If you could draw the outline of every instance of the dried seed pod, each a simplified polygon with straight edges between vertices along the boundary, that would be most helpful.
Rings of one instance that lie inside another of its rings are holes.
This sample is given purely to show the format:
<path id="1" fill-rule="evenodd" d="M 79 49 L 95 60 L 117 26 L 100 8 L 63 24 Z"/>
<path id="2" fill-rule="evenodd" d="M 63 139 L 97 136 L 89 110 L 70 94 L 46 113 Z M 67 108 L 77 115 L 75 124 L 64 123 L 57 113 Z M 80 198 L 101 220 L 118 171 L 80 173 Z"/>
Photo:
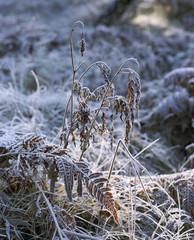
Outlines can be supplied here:
<path id="1" fill-rule="evenodd" d="M 84 103 L 83 102 L 80 106 L 80 121 L 82 125 L 84 125 L 88 123 L 89 121 L 90 110 L 88 106 Z"/>
<path id="2" fill-rule="evenodd" d="M 131 92 L 132 80 L 131 81 L 128 75 L 128 81 L 129 79 L 128 84 L 128 91 L 127 98 L 127 102 L 130 102 L 130 100 L 132 96 L 133 93 Z"/>
<path id="3" fill-rule="evenodd" d="M 116 111 L 116 115 L 119 111 L 120 105 L 119 103 L 119 99 L 117 97 L 114 102 L 114 108 Z"/>
<path id="4" fill-rule="evenodd" d="M 90 101 L 95 101 L 96 99 L 96 95 L 94 93 L 90 93 L 87 99 Z"/>
<path id="5" fill-rule="evenodd" d="M 99 137 L 101 137 L 103 133 L 103 126 L 101 125 L 98 126 L 98 131 Z"/>
<path id="6" fill-rule="evenodd" d="M 110 107 L 110 102 L 108 98 L 106 98 L 103 104 L 103 108 L 105 108 L 109 109 Z"/>
<path id="7" fill-rule="evenodd" d="M 85 50 L 86 46 L 85 39 L 85 35 L 83 32 L 81 36 L 81 41 L 79 45 L 80 45 L 80 51 L 82 57 Z"/>
<path id="8" fill-rule="evenodd" d="M 105 114 L 106 113 L 102 112 L 101 121 L 102 119 L 102 131 L 104 132 L 106 130 L 106 126 L 104 125 L 106 125 L 106 121 Z"/>
<path id="9" fill-rule="evenodd" d="M 74 93 L 78 94 L 79 95 L 80 95 L 82 88 L 79 81 L 75 81 L 74 86 Z"/>
<path id="10" fill-rule="evenodd" d="M 123 111 L 126 119 L 130 118 L 129 117 L 130 110 L 129 109 L 129 105 L 127 105 L 124 107 L 124 111 Z"/>
<path id="11" fill-rule="evenodd" d="M 133 125 L 134 119 L 134 110 L 137 110 L 137 112 L 139 108 L 140 96 L 141 90 L 140 79 L 138 75 L 135 76 L 135 77 L 129 73 L 128 76 L 128 89 L 127 102 L 129 103 L 130 107 L 132 123 Z"/>
<path id="12" fill-rule="evenodd" d="M 129 105 L 130 107 L 131 116 L 132 124 L 134 123 L 134 104 L 135 98 L 134 89 L 131 85 L 131 96 Z"/>
<path id="13" fill-rule="evenodd" d="M 109 135 L 111 148 L 112 150 L 113 146 L 113 142 L 114 138 L 113 134 L 114 132 L 113 121 L 113 117 L 114 119 L 113 112 L 110 117 L 110 122 Z"/>
<path id="14" fill-rule="evenodd" d="M 85 100 L 91 93 L 89 88 L 87 87 L 83 87 L 82 90 L 82 95 Z"/>
<path id="15" fill-rule="evenodd" d="M 87 139 L 88 132 L 88 128 L 85 126 L 81 128 L 80 135 L 80 148 L 82 151 L 86 151 L 90 144 L 89 143 L 89 138 L 86 144 L 85 143 L 86 137 Z"/>
<path id="16" fill-rule="evenodd" d="M 72 132 L 72 141 L 76 147 L 75 136 Z"/>
<path id="17" fill-rule="evenodd" d="M 109 88 L 109 95 L 110 97 L 114 97 L 115 91 L 114 85 L 112 83 L 111 86 Z"/>
<path id="18" fill-rule="evenodd" d="M 102 63 L 98 63 L 96 64 L 100 69 L 101 71 L 103 76 L 104 76 L 105 81 L 107 84 L 108 86 L 109 82 L 109 78 L 111 71 L 111 69 L 107 66 L 109 65 L 105 65 L 107 64 L 100 62 Z"/>
<path id="19" fill-rule="evenodd" d="M 100 91 L 98 91 L 96 92 L 97 96 L 97 101 L 100 101 L 101 100 L 101 96 Z"/>

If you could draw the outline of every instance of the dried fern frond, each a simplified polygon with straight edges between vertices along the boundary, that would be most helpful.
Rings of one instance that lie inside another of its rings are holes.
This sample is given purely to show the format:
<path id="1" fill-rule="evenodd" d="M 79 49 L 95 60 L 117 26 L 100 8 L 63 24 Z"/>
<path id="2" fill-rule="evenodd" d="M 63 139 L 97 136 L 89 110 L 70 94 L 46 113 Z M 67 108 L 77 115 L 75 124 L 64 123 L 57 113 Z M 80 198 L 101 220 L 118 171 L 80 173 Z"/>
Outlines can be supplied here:
<path id="1" fill-rule="evenodd" d="M 24 149 L 30 151 L 28 150 L 32 151 L 36 148 L 38 144 L 46 139 L 46 137 L 41 135 L 40 137 L 40 135 L 36 136 L 37 135 L 33 135 L 29 137 L 27 137 L 27 138 L 23 140 L 22 145 Z"/>
<path id="2" fill-rule="evenodd" d="M 74 178 L 74 173 L 73 169 L 74 167 L 68 160 L 69 157 L 67 156 L 64 157 L 66 158 L 62 157 L 64 158 L 57 157 L 55 158 L 57 167 L 59 172 L 59 174 L 64 180 L 65 188 L 67 195 L 69 201 L 72 201 L 72 194 Z"/>
<path id="3" fill-rule="evenodd" d="M 183 199 L 182 201 L 183 205 L 183 208 L 194 216 L 194 183 L 191 182 L 191 180 L 188 180 L 184 188 L 183 197 L 182 195 Z"/>
<path id="4" fill-rule="evenodd" d="M 72 193 L 73 187 L 74 177 L 77 176 L 78 185 L 77 186 L 77 190 L 78 196 L 82 196 L 82 181 L 84 180 L 87 189 L 91 196 L 97 200 L 103 206 L 109 210 L 112 214 L 116 223 L 119 224 L 117 213 L 117 211 L 114 205 L 114 201 L 113 196 L 111 192 L 111 188 L 103 186 L 107 183 L 108 179 L 104 177 L 102 173 L 100 172 L 95 173 L 91 173 L 91 172 L 88 167 L 84 162 L 74 162 L 70 159 L 71 158 L 67 156 L 64 158 L 56 158 L 56 162 L 59 173 L 64 179 L 65 190 L 69 201 L 72 201 Z"/>
<path id="5" fill-rule="evenodd" d="M 49 145 L 45 143 L 45 139 L 46 139 L 44 135 L 31 135 L 22 137 L 15 143 L 10 147 L 8 154 L 9 154 L 9 158 L 13 159 L 12 164 L 13 166 L 14 160 L 18 158 L 17 166 L 10 168 L 9 173 L 6 172 L 7 167 L 5 165 L 5 170 L 2 174 L 7 183 L 8 187 L 15 192 L 22 191 L 26 189 L 27 184 L 23 183 L 28 180 L 28 178 L 25 173 L 24 169 L 30 169 L 34 172 L 38 168 L 43 170 L 50 180 L 50 192 L 53 193 L 54 191 L 55 184 L 59 175 L 64 181 L 65 190 L 67 194 L 68 201 L 73 201 L 72 191 L 73 193 L 74 180 L 77 179 L 77 192 L 78 196 L 82 196 L 83 181 L 85 183 L 87 189 L 91 196 L 99 201 L 99 203 L 109 210 L 113 215 L 117 224 L 118 222 L 117 212 L 114 206 L 114 200 L 109 188 L 104 187 L 104 184 L 107 183 L 107 178 L 104 177 L 102 173 L 92 173 L 89 167 L 86 163 L 82 161 L 76 162 L 71 157 L 67 155 L 66 151 L 55 145 Z M 19 185 L 16 184 L 16 176 L 13 173 L 19 174 Z M 35 174 L 38 179 L 40 176 Z M 11 178 L 12 175 L 15 176 Z M 14 182 L 14 185 L 11 183 Z"/>
<path id="6" fill-rule="evenodd" d="M 102 73 L 102 74 L 104 77 L 106 83 L 109 84 L 109 77 L 111 73 L 111 70 L 108 65 L 102 62 L 98 62 L 96 65 L 99 67 Z"/>
<path id="7" fill-rule="evenodd" d="M 129 136 L 131 132 L 132 127 L 134 123 L 135 116 L 134 112 L 137 111 L 138 114 L 140 98 L 141 87 L 139 75 L 133 70 L 129 68 L 123 68 L 121 72 L 119 73 L 127 73 L 128 75 L 128 82 L 127 89 L 128 87 L 128 92 L 126 97 L 120 96 L 115 96 L 114 99 L 114 109 L 116 112 L 116 114 L 120 113 L 120 117 L 121 121 L 125 124 L 125 144 L 128 145 L 129 140 Z"/>
<path id="8" fill-rule="evenodd" d="M 29 135 L 24 136 L 21 140 L 16 143 L 15 143 L 12 145 L 10 150 L 13 151 L 19 151 L 23 150 L 30 151 L 35 151 L 35 149 L 41 148 L 41 144 L 44 144 L 44 140 L 46 139 L 46 136 L 42 135 L 31 134 Z"/>
<path id="9" fill-rule="evenodd" d="M 91 195 L 93 197 L 98 200 L 99 203 L 107 208 L 112 214 L 116 223 L 119 224 L 119 222 L 117 212 L 112 194 L 110 191 L 111 191 L 111 188 L 107 187 L 104 186 L 104 184 L 108 182 L 108 179 L 104 177 L 102 173 L 93 173 L 89 175 L 85 179 L 86 189 L 87 187 L 88 191 Z"/>

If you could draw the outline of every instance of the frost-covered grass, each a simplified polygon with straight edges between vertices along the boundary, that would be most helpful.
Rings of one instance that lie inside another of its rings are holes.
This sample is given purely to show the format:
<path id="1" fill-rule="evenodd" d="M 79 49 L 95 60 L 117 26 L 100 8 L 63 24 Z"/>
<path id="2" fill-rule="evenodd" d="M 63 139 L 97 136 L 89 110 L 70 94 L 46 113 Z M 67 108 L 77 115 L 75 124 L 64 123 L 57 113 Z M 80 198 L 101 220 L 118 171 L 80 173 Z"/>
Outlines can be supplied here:
<path id="1" fill-rule="evenodd" d="M 180 36 L 178 29 L 172 27 L 174 33 L 170 34 L 168 29 L 162 29 L 159 35 L 149 29 L 141 29 L 137 26 L 116 26 L 109 27 L 102 25 L 95 27 L 89 26 L 85 28 L 85 40 L 80 34 L 80 29 L 75 28 L 73 32 L 74 65 L 73 69 L 76 75 L 72 76 L 72 56 L 69 45 L 69 27 L 63 28 L 60 21 L 60 32 L 53 22 L 50 30 L 44 23 L 39 25 L 34 20 L 24 23 L 19 15 L 15 18 L 7 16 L 2 19 L 4 26 L 1 33 L 2 44 L 0 48 L 1 59 L 0 113 L 1 120 L 0 125 L 1 154 L 0 158 L 1 180 L 0 196 L 1 222 L 0 233 L 2 238 L 19 239 L 68 238 L 83 239 L 95 237 L 99 239 L 191 239 L 193 228 L 193 170 L 178 173 L 178 169 L 185 170 L 193 168 L 192 128 L 192 115 L 186 114 L 192 105 L 192 84 L 174 88 L 164 85 L 163 78 L 172 69 L 188 66 L 193 71 L 192 49 L 193 35 L 184 31 Z M 138 97 L 137 67 L 136 60 L 129 61 L 129 65 L 123 66 L 117 77 L 116 72 L 128 55 L 137 58 L 140 66 L 139 70 L 142 88 L 139 118 L 133 116 L 137 107 L 134 100 Z M 78 198 L 80 191 L 74 186 L 72 196 L 73 202 L 69 201 L 71 190 L 66 186 L 64 192 L 64 175 L 71 182 L 71 177 L 79 178 L 79 172 L 83 181 L 91 181 L 90 187 L 83 186 L 83 197 Z M 107 183 L 103 176 L 108 177 L 114 156 L 115 160 L 109 183 L 113 197 L 106 188 L 107 196 L 101 199 L 101 195 L 94 192 L 96 182 Z M 113 198 L 120 225 L 116 224 L 111 214 L 115 213 L 105 201 L 109 197 L 110 204 Z M 94 61 L 104 60 L 113 69 L 111 74 L 107 65 L 101 61 L 94 65 L 79 82 L 79 77 Z M 127 149 L 121 144 L 115 154 L 118 140 L 128 141 L 127 133 L 131 134 Z M 86 41 L 86 50 L 83 57 L 79 54 L 81 40 Z M 74 80 L 74 95 L 73 108 L 71 107 L 72 77 Z M 108 85 L 116 73 L 117 78 L 114 82 L 115 88 Z M 89 170 L 103 174 L 93 178 Z M 181 104 L 180 97 L 183 91 L 187 99 Z M 175 175 L 152 176 L 153 174 L 171 173 Z M 87 61 L 77 70 L 76 68 L 82 61 Z M 80 166 L 77 161 L 84 160 L 85 164 Z M 65 121 L 64 114 L 70 98 Z M 114 124 L 110 117 L 114 111 Z M 179 78 L 175 77 L 174 82 L 179 84 Z M 183 150 L 188 150 L 184 159 Z M 100 207 L 95 198 L 105 207 Z M 94 97 L 101 101 L 90 101 Z M 133 132 L 129 127 L 133 122 Z M 63 160 L 67 166 L 61 167 Z M 99 87 L 99 93 L 93 91 Z M 189 82 L 192 76 L 185 79 Z M 100 87 L 104 83 L 105 90 Z M 123 109 L 128 103 L 128 109 Z M 89 128 L 94 126 L 89 134 Z M 105 93 L 108 86 L 110 91 Z M 76 167 L 81 168 L 80 173 Z M 154 143 L 157 138 L 161 139 Z M 67 155 L 69 160 L 67 165 Z M 109 211 L 105 210 L 109 206 Z"/>

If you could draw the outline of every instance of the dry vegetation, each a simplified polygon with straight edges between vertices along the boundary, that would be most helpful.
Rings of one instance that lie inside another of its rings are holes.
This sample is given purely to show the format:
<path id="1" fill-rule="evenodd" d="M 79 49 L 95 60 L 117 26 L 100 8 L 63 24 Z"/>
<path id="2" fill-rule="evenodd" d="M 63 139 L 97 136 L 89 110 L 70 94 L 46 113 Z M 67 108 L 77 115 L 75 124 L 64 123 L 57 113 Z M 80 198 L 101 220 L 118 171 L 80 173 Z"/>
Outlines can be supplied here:
<path id="1" fill-rule="evenodd" d="M 17 94 L 17 86 L 10 86 L 9 92 L 5 92 L 5 98 L 12 97 L 12 103 L 19 113 L 19 117 L 13 118 L 13 126 L 18 126 L 9 131 L 2 128 L 0 134 L 0 235 L 1 239 L 115 239 L 191 239 L 193 235 L 194 181 L 194 173 L 190 170 L 184 172 L 170 175 L 151 176 L 147 170 L 138 159 L 148 148 L 152 149 L 150 154 L 154 154 L 154 145 L 158 141 L 150 142 L 146 147 L 136 135 L 131 136 L 132 127 L 135 122 L 135 113 L 138 112 L 141 90 L 140 78 L 137 72 L 138 64 L 136 59 L 128 59 L 122 64 L 113 77 L 110 77 L 111 70 L 107 64 L 101 61 L 94 62 L 80 74 L 83 62 L 77 63 L 76 58 L 79 50 L 82 57 L 86 48 L 84 26 L 82 22 L 78 21 L 73 25 L 70 35 L 70 46 L 72 70 L 72 83 L 71 92 L 66 102 L 66 108 L 64 113 L 60 110 L 62 128 L 55 139 L 49 139 L 39 131 L 28 134 L 19 134 L 19 126 L 25 127 L 25 120 L 30 113 L 32 127 L 36 129 L 37 120 L 42 117 L 39 111 L 42 90 L 39 81 L 39 77 L 32 71 L 32 75 L 36 84 L 36 90 L 33 95 L 33 103 L 30 109 L 20 100 L 19 96 L 12 94 L 10 90 Z M 164 122 L 175 116 L 180 115 L 185 111 L 184 105 L 179 104 L 175 95 L 166 100 L 148 115 L 140 119 L 140 124 L 146 129 L 153 123 L 158 124 L 157 119 Z M 182 68 L 166 75 L 165 84 L 182 84 L 183 78 L 186 83 L 184 89 L 185 103 L 187 107 L 193 96 L 193 68 Z M 83 78 L 95 67 L 100 69 L 103 83 L 92 90 L 82 84 Z M 117 95 L 115 89 L 115 81 L 120 75 L 127 80 L 126 86 L 127 92 L 126 96 Z M 75 55 L 73 44 L 74 40 L 73 36 L 79 30 L 81 38 Z M 134 142 L 138 150 L 143 144 L 144 148 L 133 156 L 130 149 Z M 1 115 L 6 119 L 7 108 L 6 103 L 2 103 Z M 122 139 L 118 140 L 119 133 L 121 124 L 124 128 Z M 192 165 L 193 161 L 192 153 L 185 165 Z M 135 64 L 136 69 L 129 67 L 131 62 Z M 192 145 L 187 145 L 188 149 L 192 149 Z M 152 123 L 150 119 L 155 119 Z M 167 167 L 171 168 L 170 163 Z"/>
<path id="2" fill-rule="evenodd" d="M 24 0 L 19 6 L 10 0 L 1 3 L 0 16 L 3 27 L 0 34 L 0 198 L 0 239 L 19 239 L 23 240 L 34 239 L 119 239 L 151 239 L 158 240 L 193 239 L 194 235 L 194 145 L 193 141 L 194 115 L 194 84 L 193 17 L 192 0 L 174 0 L 114 1 L 105 8 L 105 1 L 71 0 L 50 2 L 45 0 L 29 2 Z M 85 27 L 81 21 L 75 22 L 70 32 L 66 30 L 72 22 L 74 12 L 81 20 L 85 14 L 87 23 Z M 35 19 L 29 20 L 28 14 L 33 13 L 38 18 L 41 14 L 41 24 Z M 94 10 L 98 6 L 102 7 L 101 15 Z M 122 62 L 127 55 L 135 57 Z M 78 12 L 76 7 L 79 1 Z"/>

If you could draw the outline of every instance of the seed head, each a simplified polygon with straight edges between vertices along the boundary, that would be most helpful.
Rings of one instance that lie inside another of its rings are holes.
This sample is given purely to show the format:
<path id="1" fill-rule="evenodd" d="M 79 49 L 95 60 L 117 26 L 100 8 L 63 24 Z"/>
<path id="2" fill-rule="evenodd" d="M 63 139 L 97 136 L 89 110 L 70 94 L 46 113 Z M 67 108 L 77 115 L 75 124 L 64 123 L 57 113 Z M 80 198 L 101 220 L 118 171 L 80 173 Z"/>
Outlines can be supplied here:
<path id="1" fill-rule="evenodd" d="M 80 45 L 80 51 L 82 57 L 85 50 L 86 46 L 85 39 L 85 35 L 83 32 L 81 36 L 81 41 L 79 45 Z"/>

